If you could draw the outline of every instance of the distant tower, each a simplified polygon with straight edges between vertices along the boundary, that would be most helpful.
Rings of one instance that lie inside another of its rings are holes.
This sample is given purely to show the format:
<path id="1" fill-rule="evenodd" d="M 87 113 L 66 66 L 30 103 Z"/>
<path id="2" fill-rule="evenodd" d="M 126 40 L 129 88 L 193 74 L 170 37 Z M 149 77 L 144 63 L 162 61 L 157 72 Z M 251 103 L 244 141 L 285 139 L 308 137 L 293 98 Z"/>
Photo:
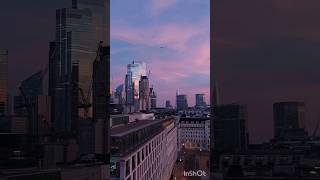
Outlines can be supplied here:
<path id="1" fill-rule="evenodd" d="M 186 110 L 188 108 L 187 95 L 177 95 L 176 98 L 176 102 L 177 110 Z"/>
<path id="2" fill-rule="evenodd" d="M 305 128 L 305 104 L 302 102 L 277 102 L 279 103 L 274 103 L 273 107 L 274 117 L 274 137 L 278 139 L 287 138 L 287 137 L 290 133 L 291 132 L 299 130 L 304 130 Z"/>
<path id="3" fill-rule="evenodd" d="M 150 107 L 149 102 L 150 89 L 149 88 L 149 80 L 147 76 L 141 76 L 141 78 L 139 82 L 139 99 L 140 103 L 139 101 L 140 108 L 138 109 L 143 110 L 149 110 Z"/>
<path id="4" fill-rule="evenodd" d="M 0 51 L 0 116 L 3 115 L 7 115 L 8 111 L 8 51 L 6 50 L 4 51 Z"/>
<path id="5" fill-rule="evenodd" d="M 151 98 L 151 109 L 158 107 L 157 106 L 157 98 L 156 94 L 154 90 L 152 90 L 152 92 L 150 96 Z"/>
<path id="6" fill-rule="evenodd" d="M 195 95 L 196 105 L 194 106 L 199 107 L 205 107 L 206 105 L 205 98 L 205 94 L 197 94 Z"/>

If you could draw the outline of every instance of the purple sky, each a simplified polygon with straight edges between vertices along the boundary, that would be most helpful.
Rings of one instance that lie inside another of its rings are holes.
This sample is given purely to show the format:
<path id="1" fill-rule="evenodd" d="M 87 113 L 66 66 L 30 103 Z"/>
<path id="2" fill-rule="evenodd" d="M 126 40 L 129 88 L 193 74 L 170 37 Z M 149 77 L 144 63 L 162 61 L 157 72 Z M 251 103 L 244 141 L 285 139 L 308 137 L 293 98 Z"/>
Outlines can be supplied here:
<path id="1" fill-rule="evenodd" d="M 199 1 L 191 0 L 134 0 L 119 0 L 117 1 L 111 1 L 111 63 L 112 85 L 113 89 L 118 85 L 124 82 L 126 70 L 126 65 L 133 60 L 137 60 L 146 62 L 148 67 L 151 71 L 151 83 L 157 93 L 159 106 L 164 106 L 165 100 L 169 99 L 174 106 L 175 104 L 175 95 L 177 88 L 181 94 L 187 94 L 189 105 L 195 105 L 195 93 L 205 93 L 209 101 L 209 88 L 210 84 L 209 79 L 210 72 L 209 68 L 210 60 L 210 17 L 209 0 L 203 0 Z"/>

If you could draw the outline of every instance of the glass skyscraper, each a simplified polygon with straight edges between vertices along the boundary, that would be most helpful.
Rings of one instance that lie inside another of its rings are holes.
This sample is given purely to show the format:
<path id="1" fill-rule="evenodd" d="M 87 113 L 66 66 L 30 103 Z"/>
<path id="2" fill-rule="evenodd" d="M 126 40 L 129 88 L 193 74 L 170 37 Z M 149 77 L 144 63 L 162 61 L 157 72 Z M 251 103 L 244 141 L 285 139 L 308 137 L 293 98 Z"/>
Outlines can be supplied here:
<path id="1" fill-rule="evenodd" d="M 50 44 L 50 75 L 55 77 L 50 79 L 50 87 L 54 89 L 54 92 L 52 92 L 54 105 L 53 109 L 55 128 L 57 131 L 68 132 L 75 132 L 77 128 L 78 119 L 92 118 L 92 107 L 87 108 L 89 109 L 80 108 L 81 104 L 80 103 L 84 98 L 88 104 L 92 104 L 92 75 L 93 63 L 96 58 L 97 54 L 98 45 L 100 41 L 104 42 L 103 45 L 109 44 L 109 31 L 108 29 L 109 19 L 107 15 L 108 11 L 108 0 L 73 0 L 72 2 L 73 8 L 67 8 L 56 10 L 56 37 L 55 42 Z"/>
<path id="2" fill-rule="evenodd" d="M 6 50 L 4 51 L 0 51 L 0 116 L 2 115 L 6 115 L 8 111 L 8 51 Z"/>

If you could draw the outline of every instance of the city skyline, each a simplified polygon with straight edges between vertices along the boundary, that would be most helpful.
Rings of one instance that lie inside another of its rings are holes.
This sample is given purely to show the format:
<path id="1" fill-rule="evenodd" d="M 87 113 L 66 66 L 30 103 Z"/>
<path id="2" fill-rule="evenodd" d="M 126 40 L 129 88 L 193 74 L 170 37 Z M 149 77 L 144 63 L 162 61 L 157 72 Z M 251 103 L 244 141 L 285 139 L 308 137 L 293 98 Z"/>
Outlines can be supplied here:
<path id="1" fill-rule="evenodd" d="M 113 91 L 119 85 L 124 83 L 124 79 L 126 72 L 126 66 L 133 61 L 141 61 L 146 62 L 148 70 L 151 70 L 150 81 L 150 86 L 153 86 L 158 98 L 157 105 L 164 107 L 165 101 L 170 99 L 171 102 L 175 102 L 176 89 L 182 94 L 188 94 L 188 101 L 191 106 L 195 105 L 195 99 L 194 94 L 202 93 L 206 94 L 206 101 L 209 105 L 209 88 L 210 84 L 209 77 L 210 50 L 209 1 L 198 1 L 200 2 L 178 0 L 174 1 L 154 1 L 139 0 L 134 2 L 122 0 L 123 1 L 111 1 L 111 8 L 111 86 Z M 133 17 L 131 12 L 135 12 Z"/>

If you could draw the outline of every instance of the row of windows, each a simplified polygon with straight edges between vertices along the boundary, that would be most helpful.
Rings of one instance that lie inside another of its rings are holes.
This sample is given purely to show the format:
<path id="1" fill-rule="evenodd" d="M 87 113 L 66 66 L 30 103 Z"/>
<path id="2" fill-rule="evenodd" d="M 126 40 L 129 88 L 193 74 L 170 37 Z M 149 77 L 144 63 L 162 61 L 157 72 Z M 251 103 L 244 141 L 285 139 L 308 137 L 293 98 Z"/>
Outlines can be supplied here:
<path id="1" fill-rule="evenodd" d="M 164 135 L 162 134 L 146 145 L 128 160 L 126 162 L 126 176 L 128 176 L 131 172 L 135 170 L 136 166 L 139 166 L 142 162 L 142 166 L 144 170 L 145 169 L 153 162 L 156 157 L 156 154 L 159 154 L 159 151 L 161 151 L 163 147 L 162 142 L 164 138 Z M 131 169 L 130 166 L 130 161 L 131 163 Z"/>

